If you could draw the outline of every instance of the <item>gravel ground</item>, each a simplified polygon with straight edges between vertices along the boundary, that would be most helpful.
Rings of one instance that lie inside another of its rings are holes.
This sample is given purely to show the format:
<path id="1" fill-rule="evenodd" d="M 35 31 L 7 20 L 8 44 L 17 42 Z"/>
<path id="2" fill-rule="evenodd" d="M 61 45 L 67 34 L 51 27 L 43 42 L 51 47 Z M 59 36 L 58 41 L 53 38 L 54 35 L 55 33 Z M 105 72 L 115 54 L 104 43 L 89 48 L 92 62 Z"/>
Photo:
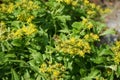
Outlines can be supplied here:
<path id="1" fill-rule="evenodd" d="M 105 18 L 105 22 L 108 28 L 112 28 L 118 33 L 115 35 L 112 35 L 115 37 L 116 36 L 116 38 L 120 39 L 120 1 L 116 1 L 115 3 L 107 7 L 110 7 L 112 11 L 110 11 L 112 12 L 108 14 Z M 116 39 L 115 38 L 115 40 L 116 40 Z"/>
<path id="2" fill-rule="evenodd" d="M 111 13 L 107 14 L 105 18 L 105 23 L 106 23 L 108 28 L 112 28 L 115 29 L 119 34 L 120 32 L 120 0 L 91 0 L 89 1 L 96 3 L 94 4 L 100 5 L 104 8 L 108 7 L 109 8 L 112 10 Z"/>
<path id="3" fill-rule="evenodd" d="M 109 14 L 105 15 L 105 23 L 109 29 L 110 28 L 111 28 L 115 30 L 116 32 L 116 34 L 114 35 L 108 35 L 101 38 L 101 40 L 100 44 L 104 43 L 108 44 L 112 43 L 117 40 L 120 40 L 120 0 L 89 0 L 91 1 L 98 5 L 100 5 L 104 8 L 108 7 L 109 9 L 110 7 L 111 11 Z"/>

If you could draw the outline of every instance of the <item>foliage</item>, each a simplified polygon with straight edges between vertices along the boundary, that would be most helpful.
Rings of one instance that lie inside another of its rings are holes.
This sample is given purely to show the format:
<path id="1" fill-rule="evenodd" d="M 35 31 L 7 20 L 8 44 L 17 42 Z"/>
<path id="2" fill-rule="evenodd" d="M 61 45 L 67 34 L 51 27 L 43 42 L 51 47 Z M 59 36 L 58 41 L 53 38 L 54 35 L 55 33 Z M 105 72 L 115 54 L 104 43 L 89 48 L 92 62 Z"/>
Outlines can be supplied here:
<path id="1" fill-rule="evenodd" d="M 100 44 L 101 39 L 100 38 L 108 34 L 114 33 L 114 31 L 110 29 L 106 29 L 106 25 L 102 21 L 102 17 L 105 13 L 109 12 L 109 9 L 102 9 L 101 7 L 89 2 L 88 0 L 32 0 L 4 0 L 0 5 L 0 79 L 3 80 L 94 80 L 92 79 L 99 80 L 112 80 L 119 79 L 120 75 L 119 56 L 119 47 L 120 43 L 118 42 L 112 46 L 105 44 Z"/>

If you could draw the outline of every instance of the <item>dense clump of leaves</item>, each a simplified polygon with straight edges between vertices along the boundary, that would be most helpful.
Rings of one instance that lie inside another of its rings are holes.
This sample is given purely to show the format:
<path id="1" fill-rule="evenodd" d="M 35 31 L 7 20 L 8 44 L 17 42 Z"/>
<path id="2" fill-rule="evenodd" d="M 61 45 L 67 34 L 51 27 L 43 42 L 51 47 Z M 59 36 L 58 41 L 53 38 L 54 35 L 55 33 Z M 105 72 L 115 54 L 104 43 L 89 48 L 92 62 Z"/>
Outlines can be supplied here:
<path id="1" fill-rule="evenodd" d="M 120 68 L 119 66 L 119 62 L 115 63 L 115 56 L 117 56 L 115 50 L 111 50 L 111 47 L 106 44 L 101 44 L 98 46 L 95 44 L 100 42 L 100 37 L 115 32 L 112 30 L 106 30 L 106 25 L 102 21 L 102 15 L 109 11 L 109 9 L 102 9 L 101 7 L 89 2 L 88 0 L 47 0 L 49 1 L 41 0 L 4 0 L 0 5 L 0 73 L 0 79 L 5 80 L 62 80 L 86 80 L 101 79 L 99 80 L 107 79 L 111 80 L 119 78 L 120 74 L 119 72 Z"/>

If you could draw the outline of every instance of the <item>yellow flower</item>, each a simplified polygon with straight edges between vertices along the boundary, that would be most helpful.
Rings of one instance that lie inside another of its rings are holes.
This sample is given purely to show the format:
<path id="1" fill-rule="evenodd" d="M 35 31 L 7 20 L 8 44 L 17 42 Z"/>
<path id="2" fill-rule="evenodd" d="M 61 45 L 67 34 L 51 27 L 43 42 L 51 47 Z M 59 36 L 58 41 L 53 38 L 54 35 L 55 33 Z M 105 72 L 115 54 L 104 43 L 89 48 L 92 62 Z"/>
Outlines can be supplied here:
<path id="1" fill-rule="evenodd" d="M 26 17 L 25 18 L 26 14 L 25 12 L 21 12 L 21 13 L 17 15 L 17 20 L 19 20 L 24 21 Z"/>
<path id="2" fill-rule="evenodd" d="M 27 34 L 29 35 L 36 32 L 38 30 L 34 27 L 36 26 L 32 24 L 30 24 L 28 30 L 29 28 L 29 32 L 25 34 Z"/>
<path id="3" fill-rule="evenodd" d="M 27 35 L 28 36 L 36 32 L 38 30 L 34 27 L 36 26 L 30 23 L 29 26 L 22 25 L 24 26 L 22 28 L 17 30 L 13 35 L 15 36 L 13 37 L 20 37 L 24 35 Z"/>
<path id="4" fill-rule="evenodd" d="M 33 8 L 35 9 L 39 9 L 39 6 L 38 5 L 34 5 Z"/>
<path id="5" fill-rule="evenodd" d="M 72 5 L 74 6 L 77 6 L 78 1 L 72 1 Z"/>
<path id="6" fill-rule="evenodd" d="M 0 27 L 5 26 L 5 22 L 1 21 L 0 23 Z"/>
<path id="7" fill-rule="evenodd" d="M 92 3 L 89 5 L 93 8 L 95 8 L 97 6 L 93 3 Z"/>
<path id="8" fill-rule="evenodd" d="M 23 32 L 27 35 L 31 35 L 31 34 L 36 32 L 38 30 L 34 27 L 36 26 L 30 23 L 29 26 L 25 27 L 24 25 L 22 28 Z"/>
<path id="9" fill-rule="evenodd" d="M 120 63 L 120 41 L 116 41 L 114 46 L 111 48 L 114 54 L 114 62 L 118 64 Z"/>
<path id="10" fill-rule="evenodd" d="M 120 52 L 119 52 L 117 53 L 116 53 L 114 58 L 114 62 L 118 64 L 120 63 Z"/>
<path id="11" fill-rule="evenodd" d="M 99 11 L 101 14 L 104 14 L 104 10 L 100 8 Z"/>
<path id="12" fill-rule="evenodd" d="M 71 0 L 64 0 L 65 3 L 69 5 L 70 3 L 71 5 Z"/>
<path id="13" fill-rule="evenodd" d="M 84 54 L 84 52 L 80 50 L 78 53 L 80 56 L 84 57 L 85 52 Z"/>
<path id="14" fill-rule="evenodd" d="M 97 4 L 96 8 L 98 11 L 102 8 L 98 5 Z"/>
<path id="15" fill-rule="evenodd" d="M 72 45 L 75 41 L 75 38 L 73 36 L 70 40 L 70 42 Z"/>
<path id="16" fill-rule="evenodd" d="M 84 36 L 85 40 L 88 40 L 89 39 L 89 35 L 87 34 Z"/>
<path id="17" fill-rule="evenodd" d="M 84 4 L 87 5 L 89 4 L 89 1 L 88 0 L 84 0 Z"/>
<path id="18" fill-rule="evenodd" d="M 53 72 L 53 76 L 58 77 L 60 73 L 59 71 L 55 70 Z"/>
<path id="19" fill-rule="evenodd" d="M 79 55 L 83 57 L 85 53 L 90 53 L 91 47 L 90 49 L 89 43 L 83 40 L 78 38 L 73 37 L 69 39 L 64 41 L 60 41 L 62 42 L 57 44 L 59 45 L 56 45 L 56 49 L 57 48 L 59 47 L 60 48 L 56 50 L 60 50 L 60 52 L 66 53 L 72 55 Z M 63 44 L 63 46 L 60 45 Z"/>
<path id="20" fill-rule="evenodd" d="M 94 15 L 95 13 L 95 11 L 89 10 L 87 12 L 88 15 Z"/>
<path id="21" fill-rule="evenodd" d="M 87 28 L 89 29 L 93 28 L 93 24 L 91 22 L 89 23 L 88 24 Z"/>
<path id="22" fill-rule="evenodd" d="M 33 1 L 29 1 L 28 4 L 28 5 L 32 6 L 33 5 Z"/>
<path id="23" fill-rule="evenodd" d="M 81 46 L 82 44 L 81 40 L 80 42 L 77 43 L 77 46 Z"/>
<path id="24" fill-rule="evenodd" d="M 5 40 L 6 37 L 4 35 L 0 35 L 0 41 L 3 40 Z"/>
<path id="25" fill-rule="evenodd" d="M 115 44 L 120 47 L 120 41 L 116 41 Z"/>
<path id="26" fill-rule="evenodd" d="M 108 13 L 111 12 L 111 9 L 107 8 L 104 10 L 104 13 Z"/>
<path id="27" fill-rule="evenodd" d="M 18 7 L 22 4 L 20 2 L 16 2 L 15 6 Z"/>
<path id="28" fill-rule="evenodd" d="M 84 18 L 83 17 L 82 23 L 85 24 L 88 22 L 88 19 Z"/>
<path id="29" fill-rule="evenodd" d="M 43 63 L 41 66 L 41 68 L 43 68 L 47 67 L 47 64 Z"/>
<path id="30" fill-rule="evenodd" d="M 99 38 L 99 36 L 95 34 L 93 37 L 94 40 L 98 40 Z"/>
<path id="31" fill-rule="evenodd" d="M 44 68 L 40 68 L 40 72 L 45 73 L 46 71 L 46 69 Z"/>
<path id="32" fill-rule="evenodd" d="M 50 65 L 49 62 L 46 63 L 44 63 L 40 66 L 39 70 L 40 70 L 40 71 L 42 74 L 49 75 L 49 77 L 52 77 L 50 78 L 52 80 L 54 78 L 59 80 L 59 78 L 63 77 L 63 75 L 62 74 L 65 72 L 65 67 L 61 63 L 55 63 L 55 64 L 53 64 L 50 62 Z M 61 75 L 60 74 L 61 74 Z M 51 78 L 52 78 L 52 79 Z"/>
<path id="33" fill-rule="evenodd" d="M 23 3 L 26 3 L 28 1 L 26 0 L 22 0 Z"/>
<path id="34" fill-rule="evenodd" d="M 11 2 L 8 6 L 7 12 L 10 13 L 12 13 L 14 8 L 14 4 L 12 3 Z"/>
<path id="35" fill-rule="evenodd" d="M 52 72 L 52 68 L 50 67 L 48 67 L 47 72 Z"/>
<path id="36" fill-rule="evenodd" d="M 23 25 L 22 30 L 23 32 L 27 32 L 28 29 L 27 28 L 25 25 Z"/>
<path id="37" fill-rule="evenodd" d="M 5 4 L 1 4 L 1 10 L 2 12 L 6 12 L 7 9 Z"/>
<path id="38" fill-rule="evenodd" d="M 100 37 L 96 34 L 90 33 L 90 37 L 94 40 L 98 40 L 99 38 Z"/>
<path id="39" fill-rule="evenodd" d="M 90 52 L 91 48 L 89 44 L 90 43 L 84 43 L 84 48 L 83 52 L 91 53 Z"/>
<path id="40" fill-rule="evenodd" d="M 34 16 L 31 16 L 26 20 L 28 24 L 29 23 L 34 19 Z"/>
<path id="41" fill-rule="evenodd" d="M 19 29 L 12 35 L 15 37 L 19 37 L 19 39 L 22 35 L 22 31 L 23 30 Z"/>

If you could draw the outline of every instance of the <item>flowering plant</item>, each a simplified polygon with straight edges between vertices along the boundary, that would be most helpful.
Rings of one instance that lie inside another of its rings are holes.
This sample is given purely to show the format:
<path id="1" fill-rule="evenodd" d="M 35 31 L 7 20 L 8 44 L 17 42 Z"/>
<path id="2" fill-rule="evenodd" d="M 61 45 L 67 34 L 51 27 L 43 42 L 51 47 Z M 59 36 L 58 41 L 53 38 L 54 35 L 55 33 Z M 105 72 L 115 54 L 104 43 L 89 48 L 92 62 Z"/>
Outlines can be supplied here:
<path id="1" fill-rule="evenodd" d="M 109 80 L 119 79 L 120 75 L 120 69 L 119 62 L 120 64 L 119 53 L 119 41 L 114 45 L 110 46 L 106 44 L 99 44 L 101 40 L 101 37 L 106 35 L 113 31 L 106 29 L 106 25 L 102 22 L 103 20 L 102 14 L 103 15 L 110 11 L 107 9 L 103 9 L 99 6 L 92 3 L 88 0 L 3 0 L 0 4 L 0 61 L 0 79 L 5 80 L 10 80 L 8 79 L 15 80 L 94 80 L 92 79 L 99 80 Z"/>

